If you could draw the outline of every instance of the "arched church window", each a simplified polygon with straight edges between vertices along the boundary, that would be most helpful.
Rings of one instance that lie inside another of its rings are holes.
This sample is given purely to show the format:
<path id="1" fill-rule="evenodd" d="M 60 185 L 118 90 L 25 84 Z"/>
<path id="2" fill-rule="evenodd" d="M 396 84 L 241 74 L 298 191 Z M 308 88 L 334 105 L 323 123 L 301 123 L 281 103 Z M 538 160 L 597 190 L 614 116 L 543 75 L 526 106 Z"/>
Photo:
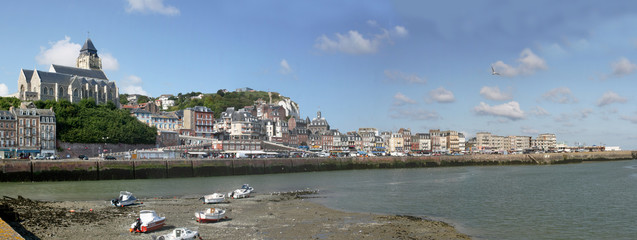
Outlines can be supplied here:
<path id="1" fill-rule="evenodd" d="M 54 95 L 54 93 L 53 88 L 49 88 L 49 93 L 50 95 Z"/>
<path id="2" fill-rule="evenodd" d="M 48 95 L 48 90 L 45 86 L 43 89 L 43 95 Z"/>
<path id="3" fill-rule="evenodd" d="M 58 97 L 63 97 L 64 93 L 64 89 L 61 87 L 60 86 L 58 93 Z"/>
<path id="4" fill-rule="evenodd" d="M 78 97 L 79 95 L 78 90 L 76 89 L 73 90 L 73 95 L 74 97 Z"/>

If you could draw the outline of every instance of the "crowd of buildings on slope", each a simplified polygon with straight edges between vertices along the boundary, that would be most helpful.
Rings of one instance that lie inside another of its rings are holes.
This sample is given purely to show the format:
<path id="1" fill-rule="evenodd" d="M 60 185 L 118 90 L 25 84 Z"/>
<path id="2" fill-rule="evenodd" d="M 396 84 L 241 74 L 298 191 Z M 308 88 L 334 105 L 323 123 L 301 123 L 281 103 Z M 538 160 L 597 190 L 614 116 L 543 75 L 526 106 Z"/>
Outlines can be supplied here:
<path id="1" fill-rule="evenodd" d="M 360 152 L 379 154 L 401 154 L 413 152 L 422 153 L 463 153 L 468 149 L 473 152 L 523 151 L 529 149 L 536 149 L 547 151 L 555 150 L 557 146 L 555 134 L 541 134 L 536 138 L 525 136 L 495 136 L 488 133 L 478 133 L 476 137 L 467 141 L 462 133 L 455 131 L 430 130 L 425 133 L 411 133 L 410 129 L 401 128 L 398 132 L 379 131 L 374 128 L 361 128 L 357 131 L 341 133 L 338 129 L 331 129 L 326 119 L 318 112 L 316 117 L 312 119 L 299 117 L 299 107 L 289 99 L 285 99 L 275 104 L 259 99 L 252 105 L 239 109 L 229 108 L 216 115 L 208 108 L 202 106 L 171 112 L 160 111 L 160 106 L 164 111 L 174 104 L 169 95 L 162 95 L 157 100 L 142 104 L 136 104 L 136 95 L 131 95 L 129 101 L 135 104 L 121 106 L 130 109 L 131 114 L 140 121 L 158 129 L 158 141 L 163 146 L 186 144 L 179 136 L 189 136 L 215 139 L 220 141 L 231 140 L 242 142 L 251 142 L 265 140 L 296 148 L 335 153 Z M 21 69 L 18 81 L 19 91 L 15 96 L 24 101 L 47 100 L 67 100 L 74 103 L 86 98 L 94 98 L 97 104 L 105 103 L 111 101 L 119 107 L 119 93 L 115 82 L 109 81 L 101 68 L 103 66 L 91 39 L 87 39 L 80 51 L 75 67 L 52 65 L 48 72 Z M 29 155 L 55 155 L 55 115 L 51 109 L 35 109 L 32 104 L 25 103 L 21 108 L 0 112 L 0 149 L 2 158 Z M 254 91 L 248 88 L 242 88 L 235 91 Z M 253 142 L 246 146 L 254 146 Z"/>

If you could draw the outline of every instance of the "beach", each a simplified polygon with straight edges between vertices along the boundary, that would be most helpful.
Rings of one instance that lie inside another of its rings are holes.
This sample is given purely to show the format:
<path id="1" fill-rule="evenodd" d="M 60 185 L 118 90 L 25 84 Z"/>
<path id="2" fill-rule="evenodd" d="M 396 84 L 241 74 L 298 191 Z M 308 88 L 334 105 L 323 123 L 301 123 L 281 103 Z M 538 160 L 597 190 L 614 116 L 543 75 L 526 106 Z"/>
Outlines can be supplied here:
<path id="1" fill-rule="evenodd" d="M 446 223 L 409 216 L 396 216 L 347 212 L 334 210 L 308 200 L 304 191 L 285 193 L 271 193 L 253 194 L 250 198 L 240 199 L 232 199 L 220 204 L 204 204 L 197 198 L 162 198 L 140 199 L 136 205 L 124 207 L 113 207 L 108 200 L 96 201 L 73 201 L 51 202 L 35 201 L 20 197 L 3 199 L 1 203 L 11 207 L 20 221 L 17 227 L 21 235 L 28 239 L 147 239 L 169 233 L 175 228 L 182 227 L 198 231 L 202 239 L 471 239 L 467 235 L 460 233 L 452 226 Z M 148 233 L 130 233 L 129 228 L 138 216 L 140 210 L 154 210 L 161 216 L 166 216 L 166 225 L 160 230 Z M 195 221 L 194 213 L 212 207 L 225 209 L 228 219 L 213 223 L 199 223 Z M 16 228 L 17 222 L 6 221 Z"/>

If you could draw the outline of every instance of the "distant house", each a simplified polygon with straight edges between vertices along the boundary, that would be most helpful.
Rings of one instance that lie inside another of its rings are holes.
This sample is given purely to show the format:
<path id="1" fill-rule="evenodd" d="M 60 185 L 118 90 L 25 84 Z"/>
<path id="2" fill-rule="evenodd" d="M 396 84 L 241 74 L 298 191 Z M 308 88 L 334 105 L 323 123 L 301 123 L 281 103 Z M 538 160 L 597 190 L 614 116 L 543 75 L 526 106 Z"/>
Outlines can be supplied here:
<path id="1" fill-rule="evenodd" d="M 234 91 L 237 92 L 254 92 L 255 90 L 251 88 L 247 87 L 243 87 L 245 88 L 238 88 Z"/>

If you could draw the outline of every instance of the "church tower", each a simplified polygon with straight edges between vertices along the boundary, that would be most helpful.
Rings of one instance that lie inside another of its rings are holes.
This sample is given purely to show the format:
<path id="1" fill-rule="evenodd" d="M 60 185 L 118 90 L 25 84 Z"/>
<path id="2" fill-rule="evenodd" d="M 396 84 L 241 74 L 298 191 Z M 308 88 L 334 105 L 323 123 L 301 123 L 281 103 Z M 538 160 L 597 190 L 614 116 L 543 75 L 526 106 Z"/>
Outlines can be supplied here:
<path id="1" fill-rule="evenodd" d="M 97 70 L 102 70 L 102 64 L 101 60 L 97 54 L 97 50 L 94 46 L 90 38 L 88 38 L 84 44 L 77 59 L 76 66 L 78 68 Z"/>

